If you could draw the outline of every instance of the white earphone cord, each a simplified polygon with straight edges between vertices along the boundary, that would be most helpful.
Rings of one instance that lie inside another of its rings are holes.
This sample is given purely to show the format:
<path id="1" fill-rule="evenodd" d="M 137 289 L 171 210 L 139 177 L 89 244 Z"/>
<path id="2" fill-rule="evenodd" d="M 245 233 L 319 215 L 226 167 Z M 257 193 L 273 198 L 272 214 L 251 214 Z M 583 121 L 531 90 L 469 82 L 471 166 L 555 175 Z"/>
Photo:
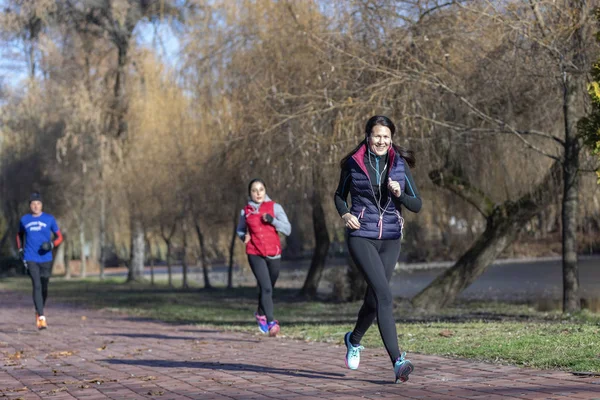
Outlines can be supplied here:
<path id="1" fill-rule="evenodd" d="M 383 209 L 381 206 L 382 195 L 381 190 L 381 181 L 388 165 L 387 160 L 381 173 L 372 165 L 372 161 L 370 155 L 373 154 L 370 149 L 368 149 L 369 153 L 369 163 L 372 169 L 375 171 L 378 178 L 378 187 L 379 199 L 375 194 L 375 192 L 373 192 L 375 198 L 378 211 L 380 218 L 381 218 L 383 214 L 387 212 L 387 209 L 391 199 L 390 198 Z"/>

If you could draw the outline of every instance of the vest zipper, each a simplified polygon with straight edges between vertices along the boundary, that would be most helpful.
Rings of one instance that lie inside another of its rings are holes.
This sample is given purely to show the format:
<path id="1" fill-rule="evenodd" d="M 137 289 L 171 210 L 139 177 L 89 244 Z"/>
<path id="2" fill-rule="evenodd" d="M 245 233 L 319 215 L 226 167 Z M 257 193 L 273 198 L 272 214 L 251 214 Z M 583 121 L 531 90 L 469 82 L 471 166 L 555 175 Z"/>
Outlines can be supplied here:
<path id="1" fill-rule="evenodd" d="M 364 216 L 364 214 L 366 207 L 363 207 L 360 213 L 359 214 L 358 219 L 362 219 Z"/>

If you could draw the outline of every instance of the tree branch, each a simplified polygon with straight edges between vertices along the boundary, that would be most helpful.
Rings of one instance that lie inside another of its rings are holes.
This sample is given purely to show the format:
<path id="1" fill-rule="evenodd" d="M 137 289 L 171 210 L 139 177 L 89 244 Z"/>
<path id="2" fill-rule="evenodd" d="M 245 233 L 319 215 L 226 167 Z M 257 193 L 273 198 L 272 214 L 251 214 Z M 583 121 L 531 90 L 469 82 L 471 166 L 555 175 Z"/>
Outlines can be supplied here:
<path id="1" fill-rule="evenodd" d="M 495 134 L 497 133 L 511 134 L 515 133 L 511 130 L 497 128 L 499 129 L 489 128 L 474 128 L 469 126 L 447 121 L 441 121 L 433 119 L 418 114 L 416 115 L 407 115 L 407 117 L 411 117 L 418 119 L 453 130 L 454 131 L 462 133 L 488 133 Z M 515 131 L 522 135 L 537 136 L 554 141 L 564 146 L 565 142 L 560 138 L 548 133 L 535 130 L 517 130 Z"/>
<path id="2" fill-rule="evenodd" d="M 519 131 L 504 121 L 491 116 L 482 111 L 469 100 L 445 84 L 439 77 L 431 76 L 427 80 L 428 76 L 415 70 L 416 78 L 422 78 L 417 81 L 435 87 L 440 88 L 456 97 L 472 111 L 483 120 L 494 124 L 515 134 L 526 146 L 526 147 L 536 151 L 541 154 L 556 161 L 562 162 L 561 158 L 545 151 L 531 143 L 526 139 L 523 136 Z"/>
<path id="3" fill-rule="evenodd" d="M 580 168 L 578 170 L 579 172 L 588 173 L 596 173 L 600 171 L 600 166 L 594 169 L 582 168 Z"/>
<path id="4" fill-rule="evenodd" d="M 451 1 L 441 4 L 439 4 L 426 10 L 422 13 L 420 15 L 416 23 L 420 23 L 424 17 L 433 12 L 446 7 L 451 6 L 455 4 L 460 3 L 460 1 Z M 470 1 L 468 0 L 462 0 L 465 1 Z"/>
<path id="5" fill-rule="evenodd" d="M 430 172 L 429 176 L 434 184 L 450 191 L 454 193 L 473 206 L 487 219 L 492 213 L 494 209 L 494 202 L 481 190 L 474 187 L 464 178 L 454 174 L 450 171 L 446 169 L 438 169 Z"/>

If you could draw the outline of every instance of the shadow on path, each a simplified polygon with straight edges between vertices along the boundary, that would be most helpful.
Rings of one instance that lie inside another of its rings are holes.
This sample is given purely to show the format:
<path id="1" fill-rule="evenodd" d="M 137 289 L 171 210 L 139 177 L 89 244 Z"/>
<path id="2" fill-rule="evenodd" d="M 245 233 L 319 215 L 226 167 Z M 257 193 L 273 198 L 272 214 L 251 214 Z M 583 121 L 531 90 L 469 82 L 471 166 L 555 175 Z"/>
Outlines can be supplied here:
<path id="1" fill-rule="evenodd" d="M 212 362 L 184 361 L 156 360 L 136 360 L 114 359 L 99 360 L 110 364 L 123 365 L 134 365 L 163 368 L 193 368 L 214 370 L 237 371 L 255 372 L 260 373 L 275 374 L 314 379 L 332 379 L 345 378 L 345 374 L 328 372 L 314 371 L 295 369 L 284 369 L 246 364 L 236 364 Z"/>
<path id="2" fill-rule="evenodd" d="M 138 338 L 173 340 L 186 340 L 209 341 L 222 341 L 243 342 L 247 342 L 258 343 L 261 341 L 257 340 L 244 339 L 222 338 L 215 337 L 209 338 L 189 336 L 174 336 L 159 334 L 128 333 L 108 333 L 106 334 L 98 333 L 97 336 L 115 336 L 133 338 Z M 218 331 L 192 331 L 199 333 L 205 332 L 206 333 L 215 333 Z"/>

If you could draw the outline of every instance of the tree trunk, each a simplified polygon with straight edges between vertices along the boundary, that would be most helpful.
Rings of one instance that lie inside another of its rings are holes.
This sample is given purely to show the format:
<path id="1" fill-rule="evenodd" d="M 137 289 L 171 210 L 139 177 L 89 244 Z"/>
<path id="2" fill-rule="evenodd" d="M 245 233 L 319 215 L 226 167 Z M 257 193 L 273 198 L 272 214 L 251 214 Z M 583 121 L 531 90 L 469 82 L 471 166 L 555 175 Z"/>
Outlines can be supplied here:
<path id="1" fill-rule="evenodd" d="M 151 280 L 151 284 L 153 287 L 155 283 L 154 274 L 154 260 L 152 252 L 152 247 L 151 242 L 148 238 L 147 240 L 148 256 L 149 266 L 150 264 Z"/>
<path id="2" fill-rule="evenodd" d="M 35 48 L 33 44 L 30 44 L 28 50 L 29 65 L 30 69 L 29 71 L 30 77 L 31 80 L 35 79 L 36 66 L 35 57 Z"/>
<path id="3" fill-rule="evenodd" d="M 512 243 L 529 220 L 542 208 L 546 206 L 552 201 L 555 183 L 560 175 L 561 163 L 555 162 L 542 182 L 530 193 L 523 196 L 516 202 L 507 202 L 495 207 L 487 217 L 486 229 L 466 253 L 462 255 L 455 265 L 447 270 L 413 298 L 412 302 L 415 307 L 429 311 L 436 311 L 454 301 L 458 295 L 475 281 L 498 256 Z M 440 175 L 434 172 L 431 176 L 434 183 L 448 188 L 452 186 L 454 191 L 459 192 L 463 187 L 471 195 L 476 192 L 464 182 L 459 182 L 455 179 L 439 179 Z M 488 202 L 483 200 L 478 204 L 483 204 Z"/>
<path id="4" fill-rule="evenodd" d="M 131 216 L 131 254 L 127 282 L 136 281 L 143 281 L 144 267 L 145 245 L 145 237 L 143 224 L 139 217 L 135 216 Z"/>
<path id="5" fill-rule="evenodd" d="M 229 289 L 233 288 L 233 279 L 234 257 L 235 243 L 237 238 L 237 234 L 236 232 L 238 215 L 237 208 L 234 214 L 234 220 L 233 231 L 230 244 L 229 251 L 229 264 L 228 271 L 227 288 Z"/>
<path id="6" fill-rule="evenodd" d="M 100 241 L 99 245 L 100 249 L 99 265 L 100 273 L 100 279 L 104 280 L 105 276 L 106 250 L 105 251 L 106 243 L 106 198 L 104 184 L 102 184 L 100 196 Z M 103 177 L 100 178 L 103 179 Z"/>
<path id="7" fill-rule="evenodd" d="M 167 248 L 166 260 L 168 273 L 168 283 L 169 287 L 173 287 L 172 278 L 172 258 L 171 260 L 172 254 L 172 246 L 170 238 L 169 240 L 165 239 L 165 241 Z"/>
<path id="8" fill-rule="evenodd" d="M 90 266 L 98 267 L 99 266 L 98 262 L 100 254 L 100 249 L 99 242 L 100 244 L 99 235 L 99 231 L 93 229 L 92 236 L 86 239 L 88 247 L 87 256 L 87 267 L 90 268 Z"/>
<path id="9" fill-rule="evenodd" d="M 118 60 L 117 71 L 114 88 L 114 95 L 113 116 L 111 120 L 110 132 L 115 132 L 116 137 L 126 136 L 127 130 L 127 122 L 125 118 L 128 106 L 125 96 L 126 77 L 127 75 L 126 65 L 128 60 L 128 50 L 130 37 L 127 37 L 127 39 L 122 41 L 118 47 Z"/>
<path id="10" fill-rule="evenodd" d="M 35 53 L 37 42 L 39 38 L 39 34 L 42 28 L 42 20 L 37 16 L 29 19 L 27 23 L 27 28 L 29 31 L 29 36 L 27 42 L 28 61 L 29 63 L 29 77 L 32 82 L 35 79 L 36 69 L 36 64 Z"/>
<path id="11" fill-rule="evenodd" d="M 178 220 L 175 220 L 172 224 L 169 233 L 165 233 L 164 225 L 161 224 L 161 234 L 164 241 L 167 247 L 166 261 L 167 265 L 168 273 L 168 283 L 169 287 L 173 287 L 172 276 L 172 239 L 177 227 Z"/>
<path id="12" fill-rule="evenodd" d="M 53 271 L 56 271 L 58 266 L 59 265 L 63 263 L 64 263 L 65 254 L 64 256 L 65 251 L 64 246 L 64 233 L 63 236 L 63 244 L 59 245 L 54 251 L 53 260 Z"/>
<path id="13" fill-rule="evenodd" d="M 85 252 L 85 225 L 82 217 L 80 220 L 79 230 L 80 250 L 81 255 L 80 256 L 81 261 L 80 262 L 80 278 L 86 278 L 87 274 L 87 268 Z"/>
<path id="14" fill-rule="evenodd" d="M 574 97 L 575 88 L 567 72 L 563 69 L 563 109 L 565 136 L 563 173 L 562 227 L 563 286 L 563 312 L 572 312 L 580 310 L 579 277 L 578 273 L 577 236 L 578 194 L 579 186 L 578 177 L 580 144 L 575 132 L 574 119 L 575 110 Z"/>
<path id="15" fill-rule="evenodd" d="M 200 225 L 197 218 L 194 218 L 195 227 L 197 235 L 199 240 L 200 248 L 200 255 L 202 266 L 203 275 L 204 281 L 204 288 L 207 289 L 213 288 L 210 282 L 208 271 L 208 268 L 204 238 L 202 233 Z"/>
<path id="16" fill-rule="evenodd" d="M 183 241 L 183 249 L 182 272 L 182 288 L 187 289 L 189 288 L 187 276 L 188 274 L 188 266 L 187 262 L 188 256 L 188 242 L 187 238 L 188 234 L 187 227 L 187 223 L 184 221 L 182 225 Z"/>
<path id="17" fill-rule="evenodd" d="M 313 172 L 313 180 L 314 190 L 312 198 L 312 216 L 315 241 L 315 248 L 311 262 L 310 268 L 301 292 L 304 296 L 311 297 L 315 297 L 323 273 L 330 244 L 329 234 L 327 228 L 324 210 L 322 204 L 322 179 L 319 172 L 315 169 Z"/>
<path id="18" fill-rule="evenodd" d="M 63 232 L 63 242 L 62 246 L 64 247 L 64 258 L 65 278 L 67 279 L 71 279 L 71 275 L 70 260 L 71 256 L 70 251 L 70 242 L 68 238 L 67 232 Z"/>

